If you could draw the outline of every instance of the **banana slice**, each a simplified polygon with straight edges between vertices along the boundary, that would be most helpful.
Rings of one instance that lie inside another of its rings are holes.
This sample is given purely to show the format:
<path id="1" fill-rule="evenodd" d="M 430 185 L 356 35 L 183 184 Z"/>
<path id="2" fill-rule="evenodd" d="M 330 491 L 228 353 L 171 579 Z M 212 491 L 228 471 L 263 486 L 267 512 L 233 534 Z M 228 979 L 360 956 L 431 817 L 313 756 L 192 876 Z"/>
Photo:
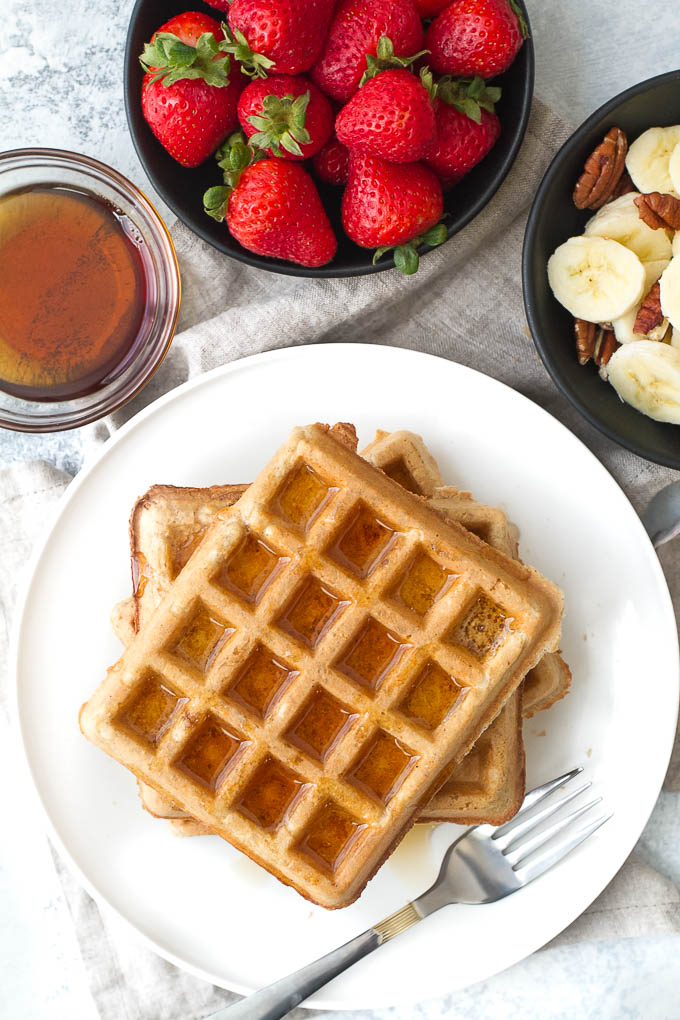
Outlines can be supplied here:
<path id="1" fill-rule="evenodd" d="M 680 141 L 674 148 L 669 161 L 669 174 L 673 188 L 676 193 L 680 194 Z"/>
<path id="2" fill-rule="evenodd" d="M 631 192 L 605 205 L 587 222 L 585 230 L 586 235 L 604 237 L 617 241 L 634 252 L 643 263 L 671 259 L 672 245 L 665 229 L 653 230 L 640 217 L 635 201 L 638 192 Z"/>
<path id="3" fill-rule="evenodd" d="M 670 344 L 672 348 L 680 350 L 680 330 L 676 329 L 672 329 L 671 333 Z"/>
<path id="4" fill-rule="evenodd" d="M 592 322 L 608 322 L 622 316 L 641 300 L 644 292 L 645 272 L 641 262 L 634 253 L 615 241 L 598 237 L 572 237 L 556 249 L 548 263 L 548 279 L 556 299 L 576 317 Z"/>
<path id="5" fill-rule="evenodd" d="M 626 166 L 636 188 L 642 193 L 656 192 L 675 193 L 669 170 L 670 158 L 680 141 L 680 124 L 668 127 L 654 127 L 647 130 L 630 145 L 626 159 Z"/>
<path id="6" fill-rule="evenodd" d="M 680 231 L 676 231 L 673 237 L 672 246 L 672 255 L 676 256 L 680 255 Z"/>
<path id="7" fill-rule="evenodd" d="M 659 280 L 662 274 L 669 264 L 669 258 L 655 261 L 642 263 L 645 271 L 645 287 L 644 294 L 646 294 L 657 280 Z"/>
<path id="8" fill-rule="evenodd" d="M 662 311 L 669 320 L 674 329 L 680 329 L 680 257 L 674 257 L 660 277 L 660 296 Z"/>
<path id="9" fill-rule="evenodd" d="M 641 341 L 618 348 L 608 363 L 608 379 L 622 400 L 656 421 L 680 424 L 680 350 L 668 345 L 648 340 Z"/>

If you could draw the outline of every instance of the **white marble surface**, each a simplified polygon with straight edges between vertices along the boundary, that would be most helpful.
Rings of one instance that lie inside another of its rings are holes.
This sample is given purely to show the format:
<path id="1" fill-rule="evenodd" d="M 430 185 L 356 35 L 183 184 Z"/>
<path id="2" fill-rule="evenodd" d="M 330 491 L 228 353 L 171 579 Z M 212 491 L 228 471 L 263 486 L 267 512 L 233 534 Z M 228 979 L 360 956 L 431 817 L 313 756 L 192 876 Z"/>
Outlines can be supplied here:
<path id="1" fill-rule="evenodd" d="M 4 148 L 36 145 L 72 148 L 108 161 L 150 191 L 127 134 L 122 99 L 122 49 L 131 2 L 63 0 L 58 6 L 45 0 L 2 0 L 0 23 L 0 144 Z M 88 1020 L 96 1015 L 67 908 L 56 879 L 51 853 L 22 781 L 14 785 L 14 747 L 0 745 L 0 770 L 5 778 L 3 824 L 0 830 L 0 1015 L 15 1019 Z M 433 1018 L 444 1016 L 487 1018 L 638 1018 L 665 1020 L 680 1017 L 680 936 L 658 936 L 547 949 L 498 976 L 455 997 L 455 1014 L 432 1001 L 415 1010 L 391 1010 L 379 1016 Z M 677 66 L 680 49 L 680 22 L 677 0 L 658 0 L 642 5 L 633 0 L 538 0 L 530 4 L 537 55 L 537 94 L 564 117 L 576 123 L 616 92 L 642 79 Z M 44 438 L 0 433 L 0 462 L 41 457 L 73 473 L 82 459 L 78 432 Z M 638 849 L 658 870 L 680 883 L 680 857 L 670 829 L 679 807 L 677 794 L 663 794 Z M 368 1020 L 369 1014 L 352 1014 L 359 1020 Z"/>

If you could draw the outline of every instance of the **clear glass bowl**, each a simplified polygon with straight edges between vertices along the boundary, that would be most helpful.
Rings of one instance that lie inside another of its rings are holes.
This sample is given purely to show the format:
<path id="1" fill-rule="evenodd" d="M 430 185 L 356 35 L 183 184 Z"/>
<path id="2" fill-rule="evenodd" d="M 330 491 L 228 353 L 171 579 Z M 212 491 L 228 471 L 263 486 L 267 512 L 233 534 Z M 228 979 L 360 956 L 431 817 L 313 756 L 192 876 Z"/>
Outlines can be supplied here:
<path id="1" fill-rule="evenodd" d="M 24 432 L 48 432 L 70 429 L 90 423 L 120 407 L 144 387 L 161 363 L 172 341 L 180 306 L 181 284 L 175 251 L 168 231 L 154 207 L 138 188 L 114 169 L 89 157 L 71 152 L 51 149 L 22 149 L 0 153 L 0 195 L 22 188 L 34 186 L 61 186 L 89 192 L 111 204 L 142 251 L 146 267 L 147 289 L 145 314 L 140 329 L 144 331 L 134 345 L 134 357 L 124 360 L 111 373 L 103 385 L 92 393 L 66 400 L 40 401 L 21 399 L 4 392 L 0 380 L 0 426 Z"/>

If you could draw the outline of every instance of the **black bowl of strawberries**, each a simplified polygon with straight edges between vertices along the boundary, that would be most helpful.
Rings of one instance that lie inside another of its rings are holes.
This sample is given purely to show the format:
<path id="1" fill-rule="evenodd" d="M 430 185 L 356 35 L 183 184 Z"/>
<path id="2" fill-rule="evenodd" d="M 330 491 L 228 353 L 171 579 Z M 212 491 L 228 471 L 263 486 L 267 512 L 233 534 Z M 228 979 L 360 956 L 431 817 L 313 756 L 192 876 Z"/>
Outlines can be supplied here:
<path id="1" fill-rule="evenodd" d="M 396 267 L 408 275 L 416 271 L 420 256 L 464 228 L 490 200 L 509 171 L 524 137 L 533 94 L 534 56 L 523 0 L 248 0 L 216 0 L 187 9 L 187 0 L 137 0 L 130 22 L 125 53 L 125 102 L 129 126 L 137 153 L 155 190 L 186 225 L 221 252 L 260 269 L 307 277 L 357 276 Z"/>

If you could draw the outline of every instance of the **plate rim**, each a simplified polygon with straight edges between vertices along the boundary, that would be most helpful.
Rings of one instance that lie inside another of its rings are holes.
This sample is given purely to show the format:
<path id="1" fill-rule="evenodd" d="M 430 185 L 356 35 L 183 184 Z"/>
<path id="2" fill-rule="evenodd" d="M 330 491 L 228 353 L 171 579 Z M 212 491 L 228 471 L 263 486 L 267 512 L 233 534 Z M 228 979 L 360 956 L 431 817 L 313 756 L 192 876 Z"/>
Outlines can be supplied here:
<path id="1" fill-rule="evenodd" d="M 97 454 L 74 478 L 52 509 L 27 563 L 19 587 L 13 615 L 8 661 L 10 719 L 21 748 L 21 766 L 28 780 L 33 803 L 37 804 L 46 832 L 72 876 L 105 911 L 133 938 L 180 970 L 223 989 L 245 995 L 253 990 L 250 985 L 234 981 L 227 985 L 222 977 L 183 959 L 119 910 L 89 878 L 64 843 L 38 785 L 31 762 L 20 704 L 19 677 L 22 631 L 37 571 L 54 532 L 81 488 L 108 453 L 140 425 L 160 410 L 191 391 L 210 384 L 219 377 L 227 377 L 253 365 L 293 357 L 325 357 L 327 347 L 344 349 L 347 354 L 369 350 L 373 353 L 387 351 L 386 356 L 415 360 L 428 359 L 434 363 L 447 362 L 465 374 L 471 373 L 510 392 L 514 399 L 528 402 L 534 410 L 548 418 L 569 436 L 609 479 L 631 507 L 643 541 L 649 548 L 650 564 L 658 582 L 669 626 L 668 634 L 675 657 L 673 672 L 674 710 L 666 715 L 664 766 L 659 776 L 646 785 L 647 797 L 642 828 L 619 843 L 626 851 L 615 856 L 616 865 L 593 898 L 570 914 L 567 922 L 544 941 L 542 936 L 527 939 L 519 953 L 499 969 L 479 980 L 487 980 L 531 955 L 566 928 L 587 909 L 623 866 L 649 819 L 658 799 L 673 748 L 680 697 L 680 643 L 670 590 L 656 552 L 630 500 L 615 478 L 576 434 L 541 406 L 507 384 L 476 369 L 434 354 L 390 345 L 342 342 L 344 343 L 300 345 L 261 352 L 221 365 L 187 380 L 143 408 L 105 441 Z M 321 1010 L 383 1009 L 429 1001 L 420 998 L 363 1005 L 359 1003 L 349 1004 L 342 999 L 324 998 L 322 991 L 308 1000 L 309 1007 Z M 665 735 L 657 734 L 658 741 Z"/>

